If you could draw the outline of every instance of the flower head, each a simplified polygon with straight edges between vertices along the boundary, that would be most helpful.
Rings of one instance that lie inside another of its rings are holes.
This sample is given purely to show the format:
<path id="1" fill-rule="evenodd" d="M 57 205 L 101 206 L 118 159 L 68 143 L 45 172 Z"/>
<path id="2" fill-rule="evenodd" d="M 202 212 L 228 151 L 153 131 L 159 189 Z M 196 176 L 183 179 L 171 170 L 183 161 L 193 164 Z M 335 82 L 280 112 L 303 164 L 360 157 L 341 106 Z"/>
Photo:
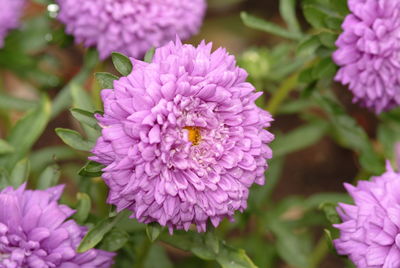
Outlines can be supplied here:
<path id="1" fill-rule="evenodd" d="M 66 31 L 74 36 L 78 43 L 82 43 L 86 46 L 96 46 L 100 53 L 100 57 L 103 59 L 107 57 L 113 52 L 120 52 L 132 57 L 138 58 L 143 56 L 151 47 L 158 47 L 164 45 L 171 40 L 177 35 L 182 39 L 187 39 L 198 31 L 202 23 L 206 7 L 206 0 L 87 0 L 83 1 L 79 0 L 56 0 L 60 6 L 59 20 L 66 25 Z"/>
<path id="2" fill-rule="evenodd" d="M 114 82 L 114 90 L 108 89 L 103 90 L 101 95 L 104 103 L 104 115 L 96 117 L 103 128 L 102 134 L 92 152 L 95 156 L 90 159 L 106 165 L 103 176 L 110 189 L 108 202 L 117 206 L 119 210 L 127 208 L 133 212 L 133 217 L 144 223 L 157 222 L 172 229 L 188 229 L 191 224 L 196 224 L 199 231 L 205 231 L 208 219 L 216 226 L 225 217 L 232 218 L 236 210 L 243 211 L 246 207 L 250 187 L 253 183 L 264 184 L 264 173 L 267 167 L 266 159 L 271 158 L 272 153 L 268 145 L 273 139 L 273 135 L 263 128 L 269 127 L 272 119 L 269 113 L 257 107 L 254 101 L 263 93 L 256 93 L 254 87 L 246 81 L 247 73 L 236 65 L 234 57 L 221 48 L 211 53 L 212 44 L 201 43 L 198 47 L 182 45 L 179 40 L 156 50 L 152 63 L 141 62 L 133 59 L 133 70 L 131 74 Z"/>
<path id="3" fill-rule="evenodd" d="M 365 106 L 374 110 L 378 113 L 392 108 L 400 104 L 400 64 L 399 60 L 400 50 L 400 2 L 391 0 L 377 0 L 373 1 L 365 0 L 349 0 L 348 4 L 352 13 L 347 16 L 342 26 L 344 31 L 340 36 L 336 43 L 338 48 L 333 57 L 336 63 L 341 67 L 335 79 L 343 84 L 348 85 L 354 96 L 354 100 L 360 102 Z"/>
<path id="4" fill-rule="evenodd" d="M 19 21 L 23 11 L 24 5 L 25 7 L 25 0 L 0 0 L 0 48 L 4 46 L 4 40 L 10 30 L 13 29 L 17 28 L 19 25 Z"/>
<path id="5" fill-rule="evenodd" d="M 375 267 L 382 267 L 387 268 L 400 267 L 400 174 L 393 171 L 389 163 L 385 174 L 372 178 L 371 181 L 360 181 L 356 187 L 349 184 L 344 185 L 354 200 L 355 205 L 339 204 L 337 210 L 343 222 L 334 226 L 340 230 L 340 237 L 334 241 L 335 246 L 339 254 L 346 255 L 360 268 Z"/>
<path id="6" fill-rule="evenodd" d="M 93 249 L 81 254 L 76 253 L 76 249 L 80 242 L 85 232 L 85 228 L 78 225 L 72 220 L 66 220 L 75 212 L 66 206 L 57 204 L 63 190 L 63 186 L 59 186 L 48 189 L 44 191 L 40 190 L 26 190 L 24 185 L 15 190 L 10 187 L 0 192 L 0 268 L 15 268 L 19 267 L 42 268 L 56 267 L 65 268 L 79 267 L 92 268 L 100 267 L 102 268 L 111 267 L 112 261 L 113 253 Z"/>

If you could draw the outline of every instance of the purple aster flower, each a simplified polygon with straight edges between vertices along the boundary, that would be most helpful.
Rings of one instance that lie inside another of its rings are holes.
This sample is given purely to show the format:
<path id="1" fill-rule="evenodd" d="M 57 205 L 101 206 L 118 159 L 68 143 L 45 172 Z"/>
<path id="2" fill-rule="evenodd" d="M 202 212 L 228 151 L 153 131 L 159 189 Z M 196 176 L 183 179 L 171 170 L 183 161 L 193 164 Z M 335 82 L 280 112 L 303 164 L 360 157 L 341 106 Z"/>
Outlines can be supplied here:
<path id="1" fill-rule="evenodd" d="M 272 153 L 268 145 L 273 139 L 273 135 L 263 128 L 269 127 L 272 119 L 269 113 L 257 107 L 254 101 L 263 94 L 256 91 L 253 86 L 246 82 L 247 75 L 246 71 L 236 66 L 235 58 L 222 48 L 211 53 L 212 44 L 203 42 L 197 47 L 190 45 L 183 45 L 178 41 L 157 49 L 151 64 L 132 59 L 133 69 L 131 74 L 114 82 L 114 90 L 104 89 L 101 94 L 104 104 L 104 116 L 98 115 L 97 119 L 103 128 L 102 134 L 92 152 L 95 156 L 90 158 L 105 165 L 103 177 L 110 189 L 108 202 L 117 206 L 118 210 L 128 209 L 133 212 L 132 217 L 143 223 L 158 222 L 163 226 L 168 226 L 171 232 L 175 229 L 188 229 L 191 224 L 196 224 L 198 231 L 205 231 L 208 219 L 216 227 L 224 217 L 232 218 L 236 210 L 242 211 L 246 208 L 249 188 L 254 183 L 262 185 L 264 181 L 264 173 L 267 167 L 266 159 L 271 158 Z"/>
<path id="2" fill-rule="evenodd" d="M 392 108 L 400 104 L 400 63 L 399 59 L 400 51 L 400 1 L 394 0 L 349 0 L 348 4 L 352 13 L 347 16 L 342 26 L 344 31 L 340 36 L 336 43 L 338 48 L 333 57 L 336 63 L 341 67 L 337 73 L 336 80 L 349 87 L 354 95 L 354 100 L 359 102 L 378 113 Z"/>
<path id="3" fill-rule="evenodd" d="M 345 183 L 345 187 L 354 200 L 355 205 L 339 204 L 337 210 L 344 223 L 333 225 L 340 230 L 340 237 L 333 242 L 339 254 L 346 255 L 360 268 L 374 267 L 394 268 L 400 266 L 400 174 L 394 172 L 388 161 L 386 173 L 380 176 L 371 178 L 371 181 L 360 181 L 356 187 Z"/>
<path id="4" fill-rule="evenodd" d="M 54 187 L 44 191 L 38 190 L 26 190 L 24 185 L 15 190 L 10 187 L 0 192 L 0 268 L 18 268 L 22 267 L 37 268 L 48 268 L 52 267 L 65 268 L 76 268 L 80 267 L 87 268 L 102 268 L 111 267 L 112 261 L 113 253 L 93 249 L 81 254 L 76 253 L 76 249 L 85 233 L 86 229 L 78 225 L 72 220 L 66 220 L 75 212 L 66 206 L 57 204 L 63 190 L 63 186 Z"/>
<path id="5" fill-rule="evenodd" d="M 67 32 L 75 36 L 76 42 L 82 43 L 86 46 L 96 46 L 100 53 L 100 57 L 103 59 L 107 58 L 112 52 L 120 52 L 132 57 L 138 58 L 143 56 L 151 47 L 158 47 L 164 45 L 171 40 L 177 35 L 182 39 L 187 39 L 198 31 L 202 23 L 206 8 L 206 0 L 84 0 L 56 0 L 60 6 L 59 20 L 65 24 Z"/>
<path id="6" fill-rule="evenodd" d="M 4 40 L 9 30 L 17 28 L 19 25 L 19 21 L 23 11 L 24 6 L 26 1 L 24 0 L 0 0 L 0 48 L 4 46 Z"/>

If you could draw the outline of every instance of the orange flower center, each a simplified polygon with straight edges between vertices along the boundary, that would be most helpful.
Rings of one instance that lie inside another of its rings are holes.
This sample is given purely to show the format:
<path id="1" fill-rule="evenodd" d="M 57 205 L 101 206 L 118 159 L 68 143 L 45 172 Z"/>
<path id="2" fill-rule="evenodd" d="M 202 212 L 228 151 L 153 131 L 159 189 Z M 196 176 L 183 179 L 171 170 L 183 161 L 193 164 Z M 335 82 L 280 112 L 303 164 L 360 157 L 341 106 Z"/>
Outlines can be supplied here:
<path id="1" fill-rule="evenodd" d="M 188 130 L 188 137 L 189 141 L 191 141 L 193 145 L 198 145 L 201 139 L 200 128 L 196 127 L 187 126 L 183 128 L 187 130 Z"/>

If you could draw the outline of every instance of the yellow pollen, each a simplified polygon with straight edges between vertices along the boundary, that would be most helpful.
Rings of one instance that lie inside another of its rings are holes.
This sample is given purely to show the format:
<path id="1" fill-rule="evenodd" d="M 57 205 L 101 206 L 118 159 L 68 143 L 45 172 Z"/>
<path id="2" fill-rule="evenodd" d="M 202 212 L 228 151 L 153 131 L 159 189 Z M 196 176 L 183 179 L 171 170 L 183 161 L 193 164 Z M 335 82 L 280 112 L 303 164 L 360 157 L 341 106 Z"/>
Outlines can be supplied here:
<path id="1" fill-rule="evenodd" d="M 188 126 L 183 128 L 187 130 L 188 130 L 188 137 L 189 141 L 191 141 L 193 145 L 198 145 L 201 139 L 200 129 L 198 127 L 194 127 Z"/>

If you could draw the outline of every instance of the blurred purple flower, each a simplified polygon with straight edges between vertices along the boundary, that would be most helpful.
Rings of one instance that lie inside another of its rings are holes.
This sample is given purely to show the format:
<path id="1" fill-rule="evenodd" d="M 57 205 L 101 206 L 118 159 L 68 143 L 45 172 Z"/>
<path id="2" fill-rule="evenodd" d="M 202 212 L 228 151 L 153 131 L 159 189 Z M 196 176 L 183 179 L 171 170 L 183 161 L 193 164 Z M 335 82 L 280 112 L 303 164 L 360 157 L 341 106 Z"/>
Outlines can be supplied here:
<path id="1" fill-rule="evenodd" d="M 354 95 L 354 101 L 360 102 L 365 106 L 372 109 L 377 113 L 399 106 L 400 102 L 400 63 L 399 59 L 400 51 L 400 1 L 395 0 L 349 0 L 348 4 L 352 13 L 347 16 L 342 26 L 344 31 L 340 36 L 336 43 L 338 48 L 333 57 L 336 63 L 341 67 L 336 76 L 336 80 L 349 87 Z"/>
<path id="2" fill-rule="evenodd" d="M 132 217 L 143 223 L 158 222 L 164 226 L 168 226 L 171 232 L 175 229 L 188 229 L 191 224 L 196 224 L 198 231 L 205 231 L 208 219 L 216 227 L 224 217 L 232 218 L 236 210 L 242 211 L 246 208 L 249 188 L 254 183 L 262 185 L 264 181 L 264 173 L 267 167 L 266 159 L 271 158 L 272 153 L 268 145 L 273 139 L 273 135 L 263 128 L 269 127 L 272 119 L 269 113 L 257 107 L 254 101 L 263 94 L 255 92 L 255 87 L 246 82 L 247 75 L 246 71 L 236 66 L 235 58 L 221 47 L 212 53 L 212 44 L 201 43 L 198 47 L 183 45 L 178 40 L 156 50 L 152 63 L 141 62 L 133 59 L 133 70 L 131 74 L 114 82 L 114 90 L 108 89 L 103 90 L 101 95 L 104 103 L 104 116 L 96 116 L 103 128 L 102 134 L 93 150 L 94 156 L 90 158 L 105 165 L 103 177 L 110 189 L 108 202 L 117 206 L 118 210 L 128 209 L 133 212 Z"/>
<path id="3" fill-rule="evenodd" d="M 96 46 L 100 53 L 100 57 L 103 59 L 107 58 L 112 52 L 120 52 L 132 57 L 139 58 L 143 56 L 151 47 L 158 47 L 164 45 L 169 41 L 175 39 L 176 34 L 182 39 L 187 39 L 192 35 L 197 33 L 202 23 L 206 8 L 206 0 L 87 0 L 83 1 L 79 0 L 56 0 L 60 6 L 59 20 L 65 24 L 67 32 L 75 36 L 76 42 L 82 43 L 86 46 Z"/>
<path id="4" fill-rule="evenodd" d="M 16 29 L 19 25 L 20 18 L 22 14 L 26 1 L 24 0 L 0 0 L 0 47 L 1 49 L 4 45 L 4 40 L 11 29 Z"/>
<path id="5" fill-rule="evenodd" d="M 345 183 L 345 187 L 354 200 L 355 205 L 339 204 L 337 210 L 344 223 L 333 225 L 340 230 L 340 237 L 334 241 L 335 246 L 339 254 L 346 255 L 360 268 L 375 267 L 380 267 L 389 268 L 400 267 L 400 174 L 394 172 L 388 161 L 387 168 L 387 172 L 380 176 L 371 178 L 371 181 L 360 181 L 356 187 Z"/>
<path id="6" fill-rule="evenodd" d="M 72 220 L 66 220 L 75 212 L 66 206 L 57 204 L 63 190 L 63 186 L 54 187 L 44 191 L 38 190 L 33 191 L 29 190 L 25 190 L 25 184 L 16 190 L 9 187 L 0 192 L 0 268 L 16 268 L 20 267 L 41 268 L 51 267 L 68 268 L 76 268 L 80 267 L 87 268 L 102 268 L 111 267 L 112 261 L 113 253 L 93 249 L 78 255 L 75 251 L 85 233 L 85 228 L 78 225 Z"/>

